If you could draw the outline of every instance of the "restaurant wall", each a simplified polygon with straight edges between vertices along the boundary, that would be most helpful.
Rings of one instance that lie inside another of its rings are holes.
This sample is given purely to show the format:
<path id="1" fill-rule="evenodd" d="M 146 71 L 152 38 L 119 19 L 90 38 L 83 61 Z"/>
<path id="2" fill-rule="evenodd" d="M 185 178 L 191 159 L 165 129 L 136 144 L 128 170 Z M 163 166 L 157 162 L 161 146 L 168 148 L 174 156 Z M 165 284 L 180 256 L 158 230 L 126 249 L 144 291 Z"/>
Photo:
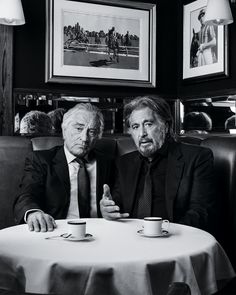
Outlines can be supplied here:
<path id="1" fill-rule="evenodd" d="M 177 28 L 176 24 L 177 18 L 176 10 L 178 1 L 174 1 L 171 5 L 173 9 L 169 9 L 169 2 L 165 0 L 152 1 L 144 0 L 141 2 L 149 2 L 156 3 L 157 7 L 157 57 L 156 61 L 157 71 L 157 88 L 147 88 L 116 86 L 85 85 L 81 84 L 73 85 L 68 84 L 48 83 L 44 83 L 45 75 L 45 8 L 46 4 L 45 0 L 22 0 L 23 8 L 25 13 L 26 25 L 15 27 L 14 34 L 14 57 L 13 80 L 13 88 L 25 88 L 55 90 L 64 92 L 71 91 L 89 95 L 113 95 L 130 96 L 150 93 L 163 94 L 172 98 L 176 97 L 177 52 L 177 45 L 176 40 Z"/>
<path id="2" fill-rule="evenodd" d="M 231 6 L 234 19 L 234 23 L 228 26 L 228 69 L 229 73 L 228 77 L 214 78 L 208 78 L 203 81 L 199 80 L 191 81 L 186 81 L 182 79 L 182 67 L 183 45 L 183 5 L 187 4 L 194 1 L 186 0 L 178 1 L 178 16 L 177 25 L 178 29 L 177 34 L 177 38 L 178 42 L 177 47 L 178 62 L 177 71 L 177 94 L 179 98 L 209 97 L 214 96 L 218 96 L 236 93 L 236 33 L 236 3 Z"/>

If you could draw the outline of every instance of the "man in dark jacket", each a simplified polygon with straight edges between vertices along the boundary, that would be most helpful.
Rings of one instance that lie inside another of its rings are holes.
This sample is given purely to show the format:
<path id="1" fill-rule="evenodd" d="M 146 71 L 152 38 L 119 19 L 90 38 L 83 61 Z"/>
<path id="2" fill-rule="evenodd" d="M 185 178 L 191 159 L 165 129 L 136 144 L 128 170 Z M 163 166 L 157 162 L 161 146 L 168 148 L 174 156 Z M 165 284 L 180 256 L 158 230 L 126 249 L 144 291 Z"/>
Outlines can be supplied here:
<path id="1" fill-rule="evenodd" d="M 26 160 L 24 175 L 20 186 L 20 190 L 14 204 L 14 211 L 16 223 L 27 222 L 30 230 L 41 231 L 52 231 L 56 226 L 55 219 L 89 217 L 100 217 L 99 202 L 102 196 L 104 183 L 109 182 L 112 159 L 98 151 L 95 147 L 96 140 L 102 136 L 104 124 L 103 116 L 100 110 L 96 106 L 89 104 L 78 104 L 67 112 L 63 117 L 62 130 L 64 141 L 64 145 L 55 147 L 49 150 L 37 151 L 32 153 Z"/>
<path id="2" fill-rule="evenodd" d="M 213 166 L 213 155 L 211 150 L 199 146 L 195 146 L 176 142 L 173 135 L 173 121 L 169 106 L 163 99 L 148 96 L 144 97 L 138 97 L 125 106 L 124 114 L 126 124 L 138 150 L 124 155 L 118 160 L 117 165 L 116 182 L 111 195 L 110 193 L 109 186 L 105 185 L 103 198 L 100 203 L 101 211 L 104 218 L 111 219 L 116 219 L 129 216 L 132 218 L 143 218 L 146 216 L 160 216 L 173 222 L 189 225 L 204 229 L 208 229 L 209 219 L 214 203 Z"/>

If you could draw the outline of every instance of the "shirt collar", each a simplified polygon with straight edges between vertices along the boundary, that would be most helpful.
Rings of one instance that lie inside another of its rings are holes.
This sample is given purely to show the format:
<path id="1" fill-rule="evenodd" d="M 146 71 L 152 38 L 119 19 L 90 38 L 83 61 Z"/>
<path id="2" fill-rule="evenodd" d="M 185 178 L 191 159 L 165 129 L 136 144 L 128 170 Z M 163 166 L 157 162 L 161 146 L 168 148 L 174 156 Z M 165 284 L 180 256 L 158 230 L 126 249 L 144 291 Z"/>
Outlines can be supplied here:
<path id="1" fill-rule="evenodd" d="M 67 162 L 67 164 L 69 164 L 74 161 L 77 157 L 75 156 L 71 153 L 70 152 L 67 148 L 65 144 L 64 146 L 64 150 Z M 84 159 L 85 159 L 87 163 L 92 162 L 95 160 L 95 156 L 93 151 L 90 151 L 88 155 L 85 155 Z"/>
<path id="2" fill-rule="evenodd" d="M 66 146 L 65 144 L 64 146 L 64 150 L 67 162 L 67 164 L 69 164 L 75 160 L 76 158 L 76 156 L 75 156 L 69 152 L 69 151 Z"/>

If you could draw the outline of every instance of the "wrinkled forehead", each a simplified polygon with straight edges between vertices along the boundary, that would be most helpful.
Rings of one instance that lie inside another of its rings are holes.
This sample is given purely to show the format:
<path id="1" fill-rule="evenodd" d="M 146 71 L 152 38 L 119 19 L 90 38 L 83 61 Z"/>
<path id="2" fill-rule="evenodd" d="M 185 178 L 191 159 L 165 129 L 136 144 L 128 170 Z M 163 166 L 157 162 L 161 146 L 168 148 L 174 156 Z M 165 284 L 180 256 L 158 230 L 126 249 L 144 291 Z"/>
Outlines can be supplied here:
<path id="1" fill-rule="evenodd" d="M 138 124 L 142 123 L 146 121 L 150 121 L 158 123 L 164 123 L 163 121 L 157 112 L 148 107 L 141 107 L 143 108 L 138 108 L 132 111 L 132 112 L 129 119 L 130 126 L 132 124 Z"/>
<path id="2" fill-rule="evenodd" d="M 65 123 L 69 125 L 74 126 L 78 125 L 85 126 L 91 128 L 99 128 L 99 122 L 97 114 L 95 112 L 91 112 L 86 110 L 78 110 L 74 112 L 67 118 Z"/>

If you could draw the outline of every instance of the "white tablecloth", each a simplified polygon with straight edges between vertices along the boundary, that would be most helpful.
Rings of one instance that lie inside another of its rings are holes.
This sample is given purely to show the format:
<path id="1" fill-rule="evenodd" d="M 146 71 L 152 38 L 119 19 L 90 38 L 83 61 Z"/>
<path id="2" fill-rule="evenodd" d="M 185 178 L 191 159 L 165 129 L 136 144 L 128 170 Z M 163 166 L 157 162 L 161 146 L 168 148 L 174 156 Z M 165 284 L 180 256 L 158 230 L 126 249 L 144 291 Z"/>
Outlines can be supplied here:
<path id="1" fill-rule="evenodd" d="M 46 237 L 67 232 L 66 220 L 57 220 L 58 228 L 52 233 L 38 233 L 29 231 L 27 225 L 23 225 L 7 228 L 0 231 L 0 288 L 9 289 L 18 292 L 22 291 L 47 294 L 90 295 L 162 295 L 166 294 L 168 286 L 173 281 L 189 283 L 193 295 L 211 294 L 217 291 L 217 281 L 227 280 L 235 276 L 233 269 L 224 251 L 213 236 L 201 230 L 191 227 L 170 223 L 170 236 L 159 238 L 146 238 L 136 233 L 142 227 L 142 220 L 134 220 L 109 221 L 102 219 L 87 219 L 87 232 L 93 235 L 94 239 L 90 241 L 75 242 L 59 239 L 44 239 Z"/>

